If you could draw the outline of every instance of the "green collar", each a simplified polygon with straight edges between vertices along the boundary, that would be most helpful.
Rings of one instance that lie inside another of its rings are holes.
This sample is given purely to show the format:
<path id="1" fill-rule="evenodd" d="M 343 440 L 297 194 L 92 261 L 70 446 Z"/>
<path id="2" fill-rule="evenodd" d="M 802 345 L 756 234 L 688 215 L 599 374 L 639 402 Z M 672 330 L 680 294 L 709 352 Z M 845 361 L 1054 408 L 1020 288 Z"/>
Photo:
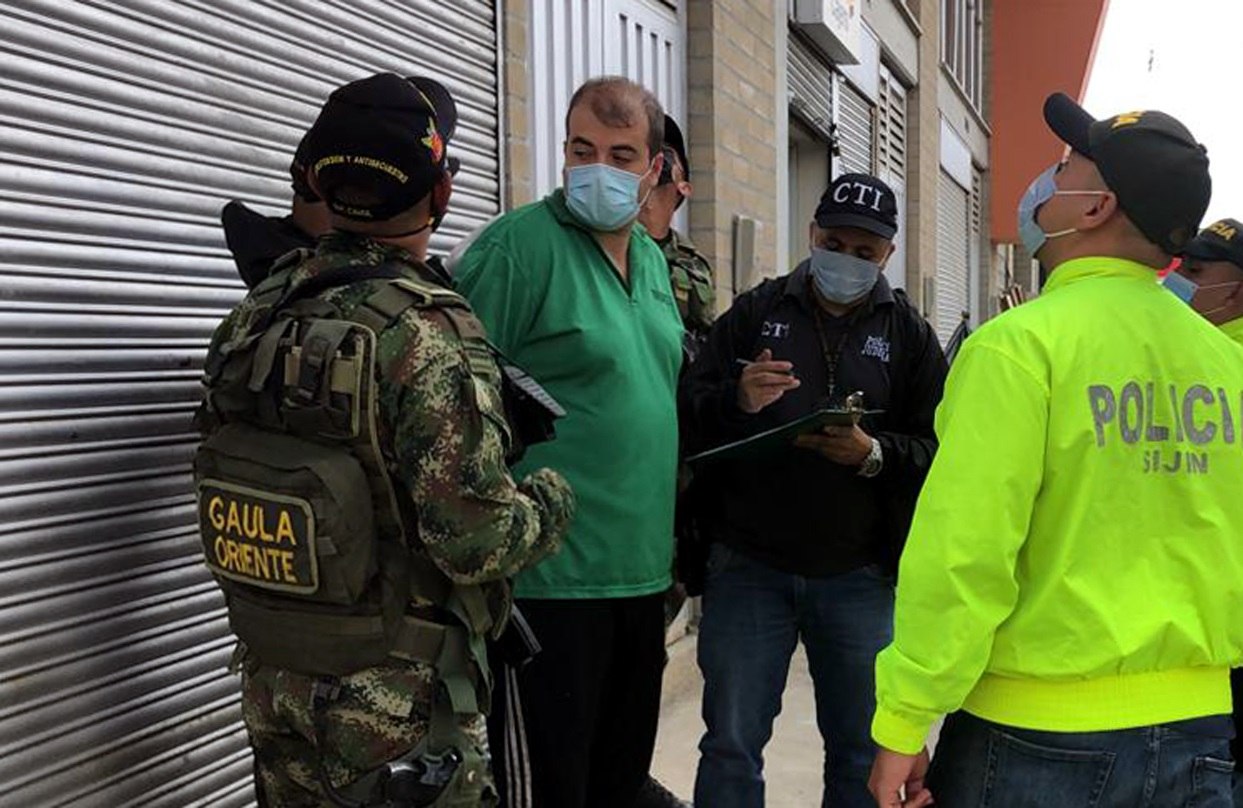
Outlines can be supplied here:
<path id="1" fill-rule="evenodd" d="M 1092 256 L 1069 260 L 1059 265 L 1050 275 L 1041 293 L 1045 294 L 1079 281 L 1096 278 L 1126 278 L 1138 280 L 1146 280 L 1156 285 L 1156 270 L 1143 264 L 1125 259 L 1105 256 Z"/>
<path id="2" fill-rule="evenodd" d="M 1243 317 L 1239 317 L 1222 324 L 1219 327 L 1223 334 L 1237 342 L 1243 344 Z"/>

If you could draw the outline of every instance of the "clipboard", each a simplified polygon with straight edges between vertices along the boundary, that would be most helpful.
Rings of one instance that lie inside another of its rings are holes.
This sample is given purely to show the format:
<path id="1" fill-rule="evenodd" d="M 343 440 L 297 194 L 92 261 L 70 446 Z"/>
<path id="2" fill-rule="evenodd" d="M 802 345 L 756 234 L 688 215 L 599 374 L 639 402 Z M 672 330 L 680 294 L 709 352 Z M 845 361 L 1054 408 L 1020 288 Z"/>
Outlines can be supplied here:
<path id="1" fill-rule="evenodd" d="M 851 409 L 821 409 L 787 423 L 746 438 L 719 446 L 690 456 L 684 460 L 688 463 L 698 463 L 713 460 L 736 458 L 765 453 L 786 446 L 800 435 L 817 431 L 826 426 L 851 426 L 857 424 L 863 417 L 883 414 L 883 410 Z"/>

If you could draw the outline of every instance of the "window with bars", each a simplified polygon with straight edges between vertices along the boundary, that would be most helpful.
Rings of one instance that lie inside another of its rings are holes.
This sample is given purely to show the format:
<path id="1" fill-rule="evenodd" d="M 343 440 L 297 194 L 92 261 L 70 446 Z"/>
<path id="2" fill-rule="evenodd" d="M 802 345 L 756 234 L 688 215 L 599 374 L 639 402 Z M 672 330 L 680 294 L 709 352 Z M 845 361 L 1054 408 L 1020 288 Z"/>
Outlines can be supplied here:
<path id="1" fill-rule="evenodd" d="M 977 111 L 983 111 L 984 0 L 941 0 L 941 61 L 957 82 L 967 98 Z"/>

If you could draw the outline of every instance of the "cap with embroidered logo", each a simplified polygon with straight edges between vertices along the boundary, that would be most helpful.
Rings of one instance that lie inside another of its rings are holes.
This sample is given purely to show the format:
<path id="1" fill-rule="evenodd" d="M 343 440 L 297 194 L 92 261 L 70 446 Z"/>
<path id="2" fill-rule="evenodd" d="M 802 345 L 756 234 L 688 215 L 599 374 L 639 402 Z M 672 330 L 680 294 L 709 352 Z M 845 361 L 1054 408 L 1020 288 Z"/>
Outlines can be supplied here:
<path id="1" fill-rule="evenodd" d="M 1178 254 L 1196 233 L 1212 194 L 1206 150 L 1182 123 L 1168 114 L 1153 110 L 1122 113 L 1103 120 L 1096 120 L 1066 94 L 1057 93 L 1048 97 L 1044 106 L 1044 118 L 1053 132 L 1074 150 L 1093 162 L 1124 213 L 1149 240 L 1171 254 Z"/>
<path id="2" fill-rule="evenodd" d="M 1243 223 L 1233 219 L 1227 218 L 1213 223 L 1207 227 L 1188 243 L 1183 255 L 1188 258 L 1209 261 L 1227 261 L 1243 270 Z"/>
<path id="3" fill-rule="evenodd" d="M 390 73 L 382 73 L 347 84 L 332 93 L 299 148 L 294 161 L 303 161 L 329 208 L 342 217 L 358 221 L 384 221 L 404 212 L 424 198 L 446 172 L 455 167 L 446 153 L 446 145 L 456 126 L 456 109 L 447 90 L 435 80 L 419 77 L 406 78 Z"/>

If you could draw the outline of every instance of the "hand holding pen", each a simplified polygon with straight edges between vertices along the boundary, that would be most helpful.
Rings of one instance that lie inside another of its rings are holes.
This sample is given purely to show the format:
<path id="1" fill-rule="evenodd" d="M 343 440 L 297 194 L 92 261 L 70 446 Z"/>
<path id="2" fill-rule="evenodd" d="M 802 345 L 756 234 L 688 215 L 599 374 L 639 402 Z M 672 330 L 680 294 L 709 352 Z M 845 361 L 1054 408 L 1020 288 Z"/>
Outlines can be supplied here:
<path id="1" fill-rule="evenodd" d="M 800 381 L 794 376 L 792 363 L 785 361 L 774 361 L 770 349 L 766 348 L 758 354 L 754 361 L 736 359 L 737 363 L 743 366 L 739 377 L 737 402 L 740 409 L 749 414 L 754 414 L 781 398 L 787 391 L 795 389 L 800 385 Z"/>

